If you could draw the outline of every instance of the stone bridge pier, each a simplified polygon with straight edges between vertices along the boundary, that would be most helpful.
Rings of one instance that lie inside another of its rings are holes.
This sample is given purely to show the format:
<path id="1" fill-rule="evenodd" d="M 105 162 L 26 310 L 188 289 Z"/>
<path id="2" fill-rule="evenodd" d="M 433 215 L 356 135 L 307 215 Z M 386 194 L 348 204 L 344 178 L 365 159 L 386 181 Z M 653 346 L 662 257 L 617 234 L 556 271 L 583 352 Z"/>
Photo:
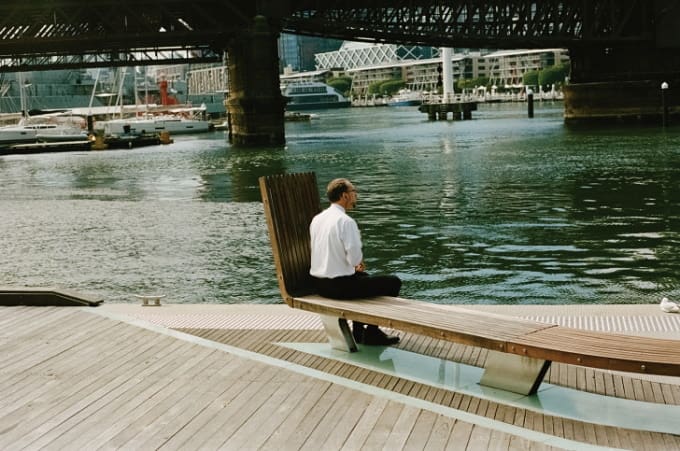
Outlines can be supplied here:
<path id="1" fill-rule="evenodd" d="M 651 48 L 623 47 L 619 48 L 584 48 L 570 49 L 571 67 L 570 83 L 564 87 L 565 122 L 569 123 L 605 121 L 638 122 L 655 122 L 662 123 L 664 112 L 670 117 L 680 115 L 680 57 L 667 50 Z M 668 88 L 662 91 L 662 83 L 666 83 Z"/>
<path id="2" fill-rule="evenodd" d="M 226 103 L 229 125 L 229 139 L 234 145 L 245 146 L 276 146 L 285 144 L 284 119 L 285 100 L 280 91 L 278 53 L 277 44 L 278 30 L 272 30 L 265 17 L 256 16 L 250 29 L 242 31 L 227 43 L 229 87 L 229 96 Z"/>

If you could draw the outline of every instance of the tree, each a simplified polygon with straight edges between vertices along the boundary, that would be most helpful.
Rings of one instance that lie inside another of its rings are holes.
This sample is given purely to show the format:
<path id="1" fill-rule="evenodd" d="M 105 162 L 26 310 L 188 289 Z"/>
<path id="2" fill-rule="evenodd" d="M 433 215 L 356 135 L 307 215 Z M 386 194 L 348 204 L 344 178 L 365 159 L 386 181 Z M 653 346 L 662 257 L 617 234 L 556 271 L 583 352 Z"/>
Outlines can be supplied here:
<path id="1" fill-rule="evenodd" d="M 400 79 L 392 79 L 394 80 L 389 80 L 382 83 L 380 89 L 382 94 L 386 96 L 391 96 L 397 93 L 401 89 L 405 87 L 405 82 Z"/>
<path id="2" fill-rule="evenodd" d="M 349 96 L 350 91 L 352 83 L 352 78 L 347 76 L 343 76 L 341 77 L 337 77 L 329 78 L 326 82 L 327 84 L 346 96 Z"/>
<path id="3" fill-rule="evenodd" d="M 570 67 L 571 66 L 567 63 L 560 64 L 542 69 L 539 74 L 537 83 L 543 86 L 549 86 L 554 84 L 559 86 L 564 83 L 566 77 L 569 73 Z"/>
<path id="4" fill-rule="evenodd" d="M 380 88 L 381 86 L 383 81 L 376 81 L 371 83 L 368 87 L 368 93 L 372 95 L 379 95 L 380 93 Z"/>
<path id="5" fill-rule="evenodd" d="M 538 86 L 539 82 L 539 71 L 537 70 L 533 70 L 527 72 L 523 74 L 523 84 L 526 86 Z"/>
<path id="6" fill-rule="evenodd" d="M 369 85 L 368 89 L 368 93 L 373 95 L 390 96 L 396 93 L 405 86 L 405 82 L 399 78 L 384 80 L 374 82 Z"/>
<path id="7" fill-rule="evenodd" d="M 479 78 L 467 79 L 459 79 L 456 84 L 457 88 L 462 91 L 464 89 L 473 89 L 476 87 L 484 86 L 482 87 L 488 87 L 489 83 L 489 77 L 477 77 Z"/>

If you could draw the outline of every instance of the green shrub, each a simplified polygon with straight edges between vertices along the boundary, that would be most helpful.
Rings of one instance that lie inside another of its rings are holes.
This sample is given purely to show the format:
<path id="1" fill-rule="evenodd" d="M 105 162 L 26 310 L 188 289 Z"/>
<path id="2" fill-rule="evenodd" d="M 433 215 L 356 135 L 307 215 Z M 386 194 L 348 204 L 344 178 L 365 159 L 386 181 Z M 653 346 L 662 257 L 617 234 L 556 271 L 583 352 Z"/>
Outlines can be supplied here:
<path id="1" fill-rule="evenodd" d="M 346 96 L 349 96 L 352 84 L 352 78 L 347 76 L 337 77 L 329 78 L 326 82 L 327 84 Z"/>
<path id="2" fill-rule="evenodd" d="M 401 89 L 405 87 L 405 82 L 400 79 L 395 79 L 393 80 L 385 81 L 380 85 L 381 94 L 385 96 L 391 96 L 397 93 Z"/>
<path id="3" fill-rule="evenodd" d="M 526 86 L 538 86 L 539 82 L 539 71 L 537 70 L 533 70 L 527 72 L 523 74 L 523 84 Z"/>
<path id="4" fill-rule="evenodd" d="M 541 70 L 539 74 L 537 83 L 542 86 L 547 87 L 554 84 L 557 86 L 559 86 L 563 84 L 570 71 L 570 63 L 565 63 L 545 68 Z"/>

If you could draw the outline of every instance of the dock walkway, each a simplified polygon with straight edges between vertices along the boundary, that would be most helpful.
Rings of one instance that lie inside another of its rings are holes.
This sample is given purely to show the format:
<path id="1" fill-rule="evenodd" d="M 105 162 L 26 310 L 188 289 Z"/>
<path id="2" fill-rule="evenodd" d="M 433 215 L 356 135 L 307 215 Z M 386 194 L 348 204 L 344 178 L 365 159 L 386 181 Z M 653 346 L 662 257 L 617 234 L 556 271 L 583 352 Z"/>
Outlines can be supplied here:
<path id="1" fill-rule="evenodd" d="M 589 423 L 516 406 L 498 399 L 462 393 L 375 367 L 319 354 L 312 350 L 326 339 L 316 316 L 279 305 L 167 305 L 152 308 L 129 304 L 105 304 L 100 307 L 1 307 L 0 315 L 0 449 L 236 449 L 311 449 L 315 450 L 434 449 L 680 449 L 679 434 Z M 586 327 L 623 329 L 628 332 L 680 338 L 680 315 L 666 314 L 651 306 L 560 306 L 484 307 L 535 318 L 550 316 Z M 647 378 L 555 365 L 548 376 L 550 382 L 636 403 L 645 402 L 673 409 L 680 405 L 680 378 Z M 394 352 L 416 352 L 473 365 L 485 357 L 484 351 L 418 336 L 404 336 Z"/>

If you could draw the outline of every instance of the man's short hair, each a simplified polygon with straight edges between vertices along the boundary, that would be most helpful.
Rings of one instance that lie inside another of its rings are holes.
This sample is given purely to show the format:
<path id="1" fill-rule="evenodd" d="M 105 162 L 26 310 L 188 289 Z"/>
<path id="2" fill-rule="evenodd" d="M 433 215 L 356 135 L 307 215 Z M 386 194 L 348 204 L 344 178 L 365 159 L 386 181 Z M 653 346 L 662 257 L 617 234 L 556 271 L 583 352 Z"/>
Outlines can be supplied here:
<path id="1" fill-rule="evenodd" d="M 349 179 L 343 178 L 337 178 L 329 182 L 326 193 L 329 201 L 333 203 L 339 201 L 343 193 L 348 191 L 350 183 Z"/>

